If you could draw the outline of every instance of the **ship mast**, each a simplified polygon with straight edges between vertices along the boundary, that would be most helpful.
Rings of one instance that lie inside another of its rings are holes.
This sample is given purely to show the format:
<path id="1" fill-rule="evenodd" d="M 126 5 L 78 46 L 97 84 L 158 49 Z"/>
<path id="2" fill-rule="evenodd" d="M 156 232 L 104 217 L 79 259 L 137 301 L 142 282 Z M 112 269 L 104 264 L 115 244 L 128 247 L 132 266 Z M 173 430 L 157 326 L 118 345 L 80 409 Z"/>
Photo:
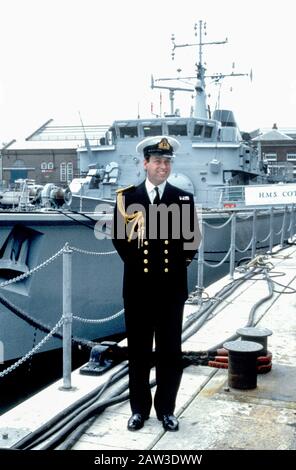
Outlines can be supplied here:
<path id="1" fill-rule="evenodd" d="M 231 76 L 231 77 L 238 76 L 247 76 L 250 74 L 242 73 L 220 74 L 206 75 L 206 69 L 203 63 L 203 46 L 227 44 L 228 40 L 227 38 L 223 41 L 206 42 L 204 38 L 207 35 L 206 30 L 206 23 L 201 20 L 194 25 L 195 36 L 199 36 L 199 42 L 195 43 L 181 44 L 175 44 L 175 35 L 172 35 L 173 50 L 172 51 L 172 61 L 175 57 L 175 51 L 177 48 L 192 47 L 198 47 L 198 61 L 196 64 L 196 77 L 181 77 L 152 79 L 151 88 L 161 88 L 170 90 L 171 112 L 174 115 L 174 91 L 195 91 L 195 103 L 193 116 L 199 118 L 210 118 L 207 104 L 205 79 L 209 78 L 213 80 L 217 83 L 226 77 Z M 184 88 L 168 86 L 161 86 L 155 85 L 155 82 L 171 80 L 187 80 L 189 79 L 197 79 L 193 88 Z"/>
<path id="2" fill-rule="evenodd" d="M 203 39 L 206 35 L 206 23 L 200 20 L 198 26 L 196 23 L 194 27 L 195 32 L 195 36 L 199 36 L 199 43 L 183 44 L 176 44 L 174 36 L 172 37 L 173 45 L 172 57 L 174 60 L 175 53 L 175 49 L 182 47 L 193 47 L 198 46 L 198 63 L 196 64 L 197 72 L 195 88 L 196 95 L 195 96 L 194 117 L 209 118 L 208 113 L 206 96 L 205 87 L 206 89 L 205 80 L 206 77 L 205 72 L 206 70 L 203 64 L 203 47 L 207 45 L 217 45 L 224 44 L 228 42 L 227 38 L 223 41 L 207 42 Z M 187 79 L 196 77 L 186 77 Z"/>
<path id="3" fill-rule="evenodd" d="M 154 88 L 165 89 L 169 90 L 170 108 L 170 115 L 172 115 L 172 116 L 176 114 L 176 112 L 174 108 L 174 101 L 175 91 L 185 91 L 194 92 L 194 88 L 184 88 L 171 86 L 167 86 L 155 85 L 155 82 L 167 80 L 177 80 L 174 78 L 166 78 L 154 79 L 153 74 L 151 77 L 151 88 L 154 89 Z"/>

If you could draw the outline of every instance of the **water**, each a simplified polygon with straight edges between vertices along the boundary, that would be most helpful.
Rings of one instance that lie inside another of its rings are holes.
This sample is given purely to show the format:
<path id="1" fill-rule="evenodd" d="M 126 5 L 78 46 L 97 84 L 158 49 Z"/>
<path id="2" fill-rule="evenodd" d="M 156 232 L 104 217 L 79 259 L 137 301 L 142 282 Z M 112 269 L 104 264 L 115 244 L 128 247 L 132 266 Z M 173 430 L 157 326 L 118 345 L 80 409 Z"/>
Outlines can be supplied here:
<path id="1" fill-rule="evenodd" d="M 62 353 L 62 349 L 50 351 L 35 355 L 28 361 L 6 376 L 0 379 L 0 415 L 4 413 L 15 406 L 36 393 L 62 377 L 62 370 L 63 364 Z M 73 370 L 88 362 L 89 358 L 89 352 L 85 350 L 79 350 L 77 346 L 73 346 L 72 351 L 72 358 Z M 117 335 L 106 339 L 114 341 L 119 341 L 123 339 L 124 335 Z M 0 371 L 7 367 L 7 364 L 1 366 Z"/>

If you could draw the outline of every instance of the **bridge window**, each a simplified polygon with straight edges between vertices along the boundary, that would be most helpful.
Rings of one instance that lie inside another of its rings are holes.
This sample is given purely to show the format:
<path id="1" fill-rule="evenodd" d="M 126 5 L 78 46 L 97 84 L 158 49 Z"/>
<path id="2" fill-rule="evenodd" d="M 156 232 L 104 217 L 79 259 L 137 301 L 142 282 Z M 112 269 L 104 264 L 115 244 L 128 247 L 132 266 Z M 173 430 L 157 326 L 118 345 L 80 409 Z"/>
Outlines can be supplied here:
<path id="1" fill-rule="evenodd" d="M 186 136 L 187 134 L 187 128 L 186 124 L 176 124 L 174 125 L 168 125 L 168 129 L 169 135 L 180 136 Z"/>
<path id="2" fill-rule="evenodd" d="M 110 128 L 108 133 L 112 134 L 111 135 L 111 144 L 112 144 L 116 143 L 117 139 L 116 131 L 114 127 L 112 127 Z"/>
<path id="3" fill-rule="evenodd" d="M 120 138 L 133 138 L 138 136 L 138 130 L 136 126 L 132 126 L 130 127 L 121 127 L 119 128 L 120 134 Z"/>
<path id="4" fill-rule="evenodd" d="M 207 138 L 211 138 L 212 136 L 213 131 L 213 127 L 211 126 L 205 126 L 205 130 L 204 137 Z"/>
<path id="5" fill-rule="evenodd" d="M 199 124 L 195 124 L 194 129 L 194 136 L 201 136 L 202 134 L 203 129 L 203 125 Z"/>
<path id="6" fill-rule="evenodd" d="M 146 137 L 151 136 L 155 136 L 162 135 L 162 127 L 160 126 L 144 126 L 143 128 L 144 136 Z"/>

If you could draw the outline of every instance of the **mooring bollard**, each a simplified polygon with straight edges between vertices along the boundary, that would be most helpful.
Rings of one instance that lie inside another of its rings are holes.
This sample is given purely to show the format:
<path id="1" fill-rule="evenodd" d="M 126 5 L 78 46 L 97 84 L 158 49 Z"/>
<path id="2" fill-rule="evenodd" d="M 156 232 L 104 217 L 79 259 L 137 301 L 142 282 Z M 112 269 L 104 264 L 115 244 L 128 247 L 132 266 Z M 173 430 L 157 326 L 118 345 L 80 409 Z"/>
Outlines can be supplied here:
<path id="1" fill-rule="evenodd" d="M 257 387 L 257 358 L 263 349 L 263 345 L 249 341 L 230 341 L 223 344 L 223 347 L 229 351 L 228 374 L 228 385 L 233 388 L 240 389 L 252 389 Z"/>
<path id="2" fill-rule="evenodd" d="M 272 335 L 272 331 L 266 328 L 248 327 L 243 327 L 245 328 L 240 328 L 236 331 L 238 335 L 240 335 L 242 340 L 245 341 L 252 341 L 260 344 L 263 346 L 262 355 L 267 355 L 268 350 L 267 345 L 267 340 L 268 336 Z"/>

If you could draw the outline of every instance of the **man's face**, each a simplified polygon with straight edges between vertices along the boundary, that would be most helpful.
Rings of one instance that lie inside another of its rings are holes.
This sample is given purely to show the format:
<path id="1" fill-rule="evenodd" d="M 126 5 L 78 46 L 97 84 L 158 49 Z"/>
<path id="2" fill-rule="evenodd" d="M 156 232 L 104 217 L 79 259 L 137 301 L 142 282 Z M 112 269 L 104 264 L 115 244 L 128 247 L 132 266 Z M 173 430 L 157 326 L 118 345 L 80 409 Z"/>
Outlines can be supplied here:
<path id="1" fill-rule="evenodd" d="M 150 182 L 156 186 L 162 183 L 169 177 L 171 170 L 171 159 L 165 157 L 155 156 L 150 156 L 149 160 L 144 160 L 144 167 L 147 172 L 147 175 Z"/>

